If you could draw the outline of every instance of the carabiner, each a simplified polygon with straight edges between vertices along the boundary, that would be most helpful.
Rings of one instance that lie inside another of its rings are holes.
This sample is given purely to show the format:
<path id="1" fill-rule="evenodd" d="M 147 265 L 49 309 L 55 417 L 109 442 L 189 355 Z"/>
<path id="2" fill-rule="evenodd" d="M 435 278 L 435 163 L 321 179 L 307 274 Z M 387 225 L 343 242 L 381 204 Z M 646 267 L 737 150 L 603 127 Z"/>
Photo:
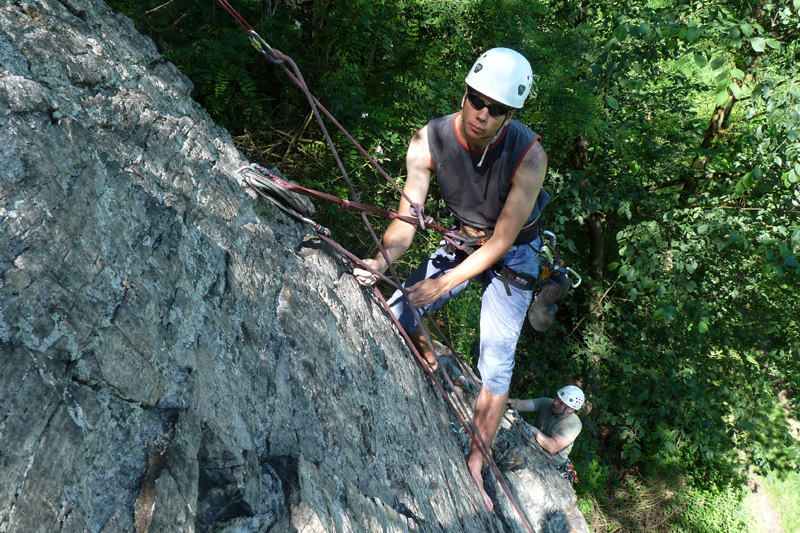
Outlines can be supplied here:
<path id="1" fill-rule="evenodd" d="M 570 267 L 566 267 L 566 273 L 567 277 L 572 283 L 572 288 L 576 288 L 581 284 L 582 280 L 578 273 L 571 268 Z M 576 279 L 577 277 L 577 282 L 572 282 L 572 277 L 573 275 Z"/>

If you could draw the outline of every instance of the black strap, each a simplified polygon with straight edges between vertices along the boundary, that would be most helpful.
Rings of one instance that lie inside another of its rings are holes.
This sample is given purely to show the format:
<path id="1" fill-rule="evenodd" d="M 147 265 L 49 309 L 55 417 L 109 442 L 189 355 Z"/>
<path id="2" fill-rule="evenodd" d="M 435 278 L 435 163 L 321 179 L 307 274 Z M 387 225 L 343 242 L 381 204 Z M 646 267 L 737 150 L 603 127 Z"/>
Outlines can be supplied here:
<path id="1" fill-rule="evenodd" d="M 492 267 L 492 269 L 495 274 L 504 284 L 507 295 L 511 296 L 510 286 L 523 290 L 533 291 L 537 281 L 537 278 L 526 273 L 518 273 L 509 267 L 498 264 Z"/>

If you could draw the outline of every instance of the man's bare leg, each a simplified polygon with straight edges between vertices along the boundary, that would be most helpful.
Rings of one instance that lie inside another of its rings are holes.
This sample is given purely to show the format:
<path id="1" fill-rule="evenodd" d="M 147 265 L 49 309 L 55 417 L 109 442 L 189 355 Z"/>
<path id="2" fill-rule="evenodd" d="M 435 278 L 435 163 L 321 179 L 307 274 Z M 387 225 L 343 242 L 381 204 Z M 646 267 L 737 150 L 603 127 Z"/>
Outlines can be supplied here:
<path id="1" fill-rule="evenodd" d="M 409 336 L 422 357 L 425 359 L 431 371 L 435 371 L 437 369 L 438 365 L 433 351 L 426 341 L 422 329 L 420 329 L 415 332 L 410 334 Z"/>
<path id="2" fill-rule="evenodd" d="M 474 411 L 474 422 L 483 439 L 488 451 L 490 450 L 505 409 L 508 398 L 508 393 L 497 395 L 492 393 L 482 386 Z M 493 513 L 493 503 L 484 489 L 481 473 L 484 458 L 477 446 L 474 442 L 468 460 L 468 468 L 475 481 L 489 511 Z"/>

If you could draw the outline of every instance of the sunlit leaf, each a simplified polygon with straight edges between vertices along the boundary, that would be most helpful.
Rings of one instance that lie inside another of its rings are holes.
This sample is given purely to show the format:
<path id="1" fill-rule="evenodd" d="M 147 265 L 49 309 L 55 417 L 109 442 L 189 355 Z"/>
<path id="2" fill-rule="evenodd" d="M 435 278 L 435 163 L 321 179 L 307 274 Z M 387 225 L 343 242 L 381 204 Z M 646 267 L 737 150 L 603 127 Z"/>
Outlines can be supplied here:
<path id="1" fill-rule="evenodd" d="M 765 48 L 766 43 L 764 38 L 756 37 L 751 39 L 751 43 L 752 49 L 756 52 L 763 52 Z"/>
<path id="2" fill-rule="evenodd" d="M 611 107 L 616 110 L 618 109 L 619 105 L 618 101 L 613 97 L 609 95 L 609 96 L 606 97 L 606 101 L 609 105 Z"/>

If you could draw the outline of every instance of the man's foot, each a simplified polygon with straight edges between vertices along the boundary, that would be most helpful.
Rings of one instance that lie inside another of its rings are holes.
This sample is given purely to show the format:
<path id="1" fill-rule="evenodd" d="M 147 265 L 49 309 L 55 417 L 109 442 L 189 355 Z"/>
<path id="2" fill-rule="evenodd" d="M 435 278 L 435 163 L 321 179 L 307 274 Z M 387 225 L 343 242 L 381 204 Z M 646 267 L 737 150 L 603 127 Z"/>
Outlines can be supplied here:
<path id="1" fill-rule="evenodd" d="M 433 352 L 426 352 L 428 351 L 422 353 L 422 355 L 425 360 L 427 365 L 431 372 L 435 371 L 438 367 L 438 363 L 435 357 Z"/>
<path id="2" fill-rule="evenodd" d="M 439 366 L 433 351 L 428 344 L 424 337 L 423 331 L 421 329 L 409 335 L 419 354 L 421 355 L 431 372 L 435 371 Z"/>
<path id="3" fill-rule="evenodd" d="M 483 462 L 483 456 L 477 455 L 477 461 L 472 461 L 473 457 L 471 455 L 468 464 L 468 468 L 474 480 L 487 508 L 490 513 L 493 512 L 493 502 L 486 492 L 483 486 L 483 481 L 481 473 Z"/>

